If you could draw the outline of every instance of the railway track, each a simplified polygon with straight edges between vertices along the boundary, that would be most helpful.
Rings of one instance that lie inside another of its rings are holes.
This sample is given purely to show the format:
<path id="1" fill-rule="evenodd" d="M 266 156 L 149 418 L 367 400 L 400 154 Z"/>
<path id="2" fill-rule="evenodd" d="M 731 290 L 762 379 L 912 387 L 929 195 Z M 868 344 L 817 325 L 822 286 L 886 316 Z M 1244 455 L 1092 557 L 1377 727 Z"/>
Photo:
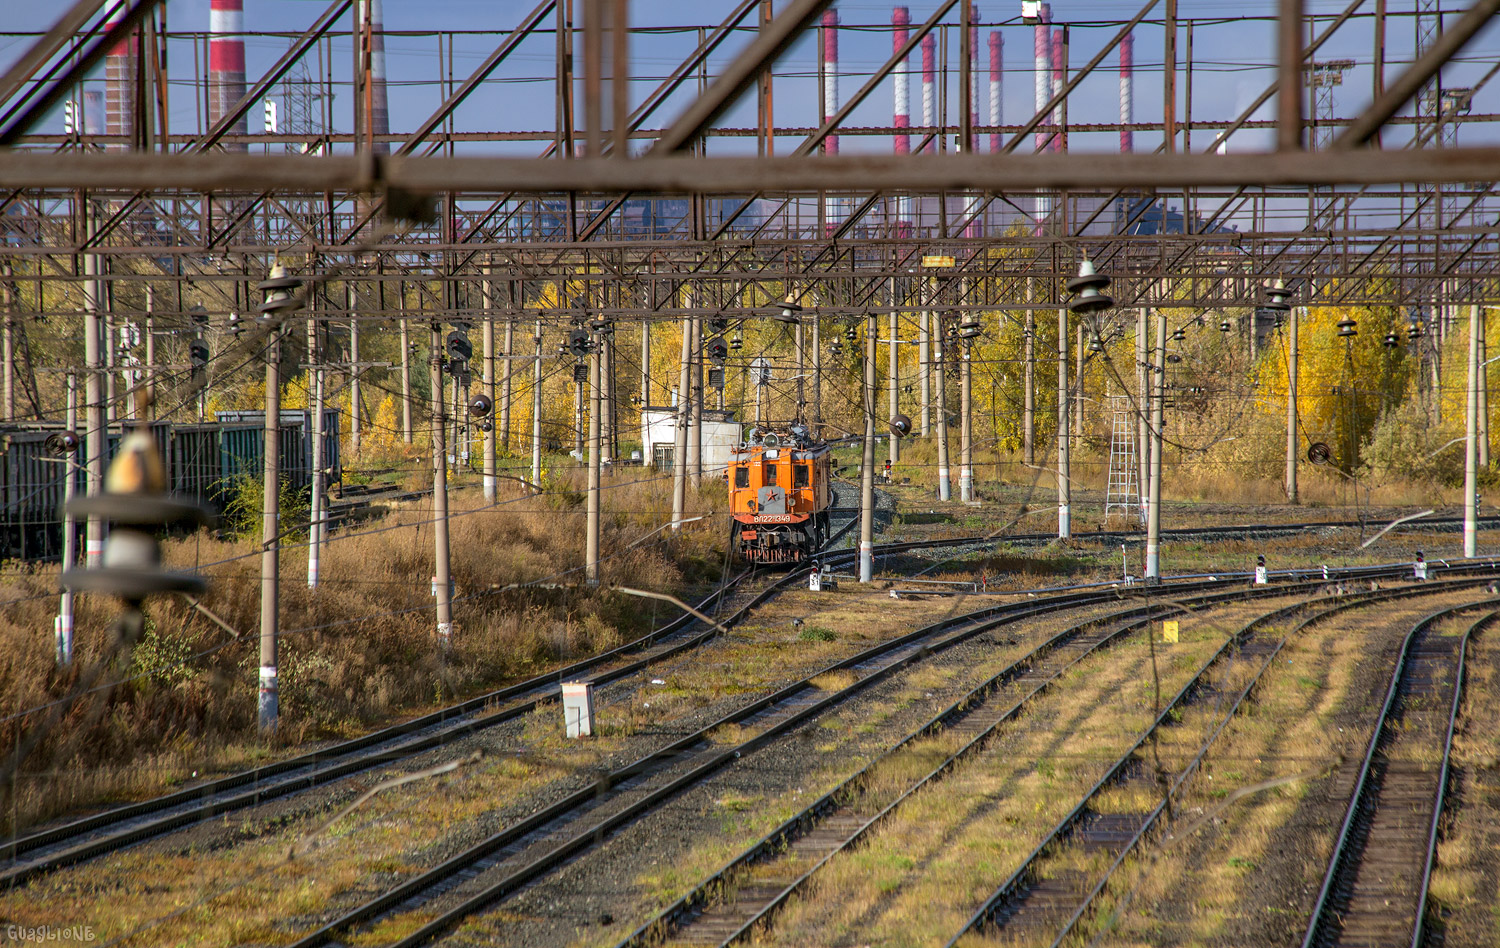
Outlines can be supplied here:
<path id="1" fill-rule="evenodd" d="M 859 653 L 718 720 L 662 750 L 600 778 L 596 785 L 579 791 L 353 909 L 295 942 L 297 948 L 306 948 L 365 936 L 371 927 L 389 919 L 408 934 L 394 944 L 408 948 L 427 943 L 577 857 L 702 780 L 836 706 L 907 665 L 1008 622 L 1063 610 L 1119 601 L 1119 594 L 1111 589 L 991 607 L 940 622 Z M 1174 597 L 1213 590 L 1219 599 L 1240 599 L 1247 591 L 1220 580 L 1172 587 Z M 833 671 L 854 672 L 856 682 L 829 694 L 814 686 L 812 680 Z M 732 726 L 753 731 L 753 736 L 732 744 L 714 744 L 712 734 Z M 409 912 L 426 921 L 413 931 L 396 917 Z M 1286 588 L 1252 591 L 1250 595 L 1286 595 Z"/>
<path id="2" fill-rule="evenodd" d="M 394 764 L 528 714 L 542 704 L 558 699 L 562 681 L 587 680 L 599 687 L 641 673 L 656 664 L 700 646 L 722 633 L 686 614 L 655 631 L 603 653 L 408 721 L 312 752 L 226 776 L 162 796 L 119 807 L 10 840 L 1 847 L 0 888 L 11 888 L 60 868 L 83 862 L 224 814 L 295 795 L 380 766 Z M 721 628 L 732 628 L 756 607 L 804 580 L 805 568 L 778 576 L 718 623 Z M 697 612 L 709 613 L 725 603 L 756 574 L 747 569 L 697 605 Z M 885 544 L 881 554 L 985 542 L 981 537 Z M 821 562 L 835 569 L 854 564 L 858 553 L 846 550 L 826 553 Z M 858 523 L 857 516 L 836 528 L 828 543 L 835 544 Z"/>
<path id="3" fill-rule="evenodd" d="M 190 788 L 103 812 L 11 840 L 0 847 L 0 859 L 10 863 L 0 870 L 0 888 L 14 887 L 45 873 L 80 862 L 228 813 L 313 789 L 378 766 L 392 764 L 515 719 L 558 697 L 561 682 L 586 679 L 598 686 L 629 677 L 657 663 L 694 648 L 721 633 L 719 629 L 705 626 L 686 614 L 648 634 L 609 651 L 414 719 L 318 750 L 209 781 Z M 719 623 L 730 628 L 753 609 L 799 581 L 806 573 L 800 570 L 775 579 Z M 737 574 L 695 606 L 702 614 L 716 610 L 753 577 L 752 569 Z M 836 529 L 829 543 L 836 542 L 858 522 L 856 518 Z M 831 553 L 827 559 L 837 565 L 854 558 L 853 553 Z"/>
<path id="4" fill-rule="evenodd" d="M 1211 747 L 1269 667 L 1286 640 L 1308 626 L 1349 609 L 1476 586 L 1483 580 L 1461 581 L 1358 594 L 1305 618 L 1287 635 L 1273 637 L 1258 633 L 1295 611 L 1293 606 L 1254 620 L 1221 649 L 1167 705 L 1152 724 L 1052 830 L 1013 873 L 993 893 L 947 943 L 950 948 L 974 932 L 1058 947 L 1072 937 L 1113 875 L 1167 811 L 1168 799 L 1177 795 L 1201 765 Z M 1188 705 L 1223 696 L 1199 684 L 1211 667 L 1232 653 L 1260 661 L 1258 668 L 1231 702 L 1190 763 L 1171 778 L 1164 796 L 1157 786 L 1141 752 L 1155 733 L 1169 726 Z M 1092 811 L 1091 804 L 1105 790 L 1127 785 L 1139 781 L 1147 790 L 1142 796 L 1158 800 L 1149 810 L 1122 813 L 1117 806 L 1107 814 Z M 1107 857 L 1109 866 L 1098 876 L 1068 869 L 1047 873 L 1044 862 L 1066 847 Z M 1474 607 L 1471 602 L 1445 608 L 1423 619 L 1421 624 Z"/>
<path id="5" fill-rule="evenodd" d="M 971 614 L 950 618 L 864 650 L 715 721 L 663 749 L 600 778 L 596 785 L 579 791 L 356 908 L 295 942 L 296 948 L 308 948 L 333 942 L 398 912 L 420 908 L 436 917 L 395 944 L 414 947 L 441 936 L 469 917 L 512 894 L 703 779 L 913 663 L 1004 624 L 1058 611 L 1118 601 L 1116 593 L 1097 591 L 988 607 Z M 838 670 L 859 676 L 852 684 L 828 693 L 813 684 L 813 679 Z M 715 744 L 711 734 L 731 725 L 755 732 L 753 737 L 731 744 Z M 483 888 L 458 894 L 453 891 L 482 871 L 493 878 Z M 1185 592 L 1224 584 L 1201 583 L 1175 590 Z"/>
<path id="6" fill-rule="evenodd" d="M 1080 662 L 1155 619 L 1179 613 L 1185 608 L 1245 598 L 1282 597 L 1302 590 L 1282 586 L 1183 597 L 1174 590 L 1172 604 L 1137 607 L 1094 618 L 1065 629 L 972 690 L 854 774 L 740 854 L 620 942 L 618 948 L 639 948 L 657 944 L 726 945 L 745 939 L 806 886 L 837 854 L 850 850 L 919 791 L 943 778 L 964 760 L 988 744 L 1002 725 L 1016 718 L 1034 699 L 1049 689 Z M 870 817 L 861 817 L 865 780 L 872 770 L 909 744 L 943 730 L 962 734 L 965 743 Z M 757 863 L 753 884 L 736 885 L 737 877 Z M 1259 620 L 1264 623 L 1306 607 L 1300 604 Z M 787 871 L 778 872 L 773 862 L 785 852 Z M 715 902 L 717 893 L 733 892 L 733 899 Z"/>
<path id="7" fill-rule="evenodd" d="M 1450 750 L 1463 687 L 1465 653 L 1469 640 L 1479 629 L 1495 623 L 1500 613 L 1492 609 L 1459 635 L 1444 634 L 1439 623 L 1454 613 L 1449 609 L 1425 617 L 1405 639 L 1361 767 L 1303 942 L 1304 948 L 1329 948 L 1347 945 L 1423 945 L 1427 894 L 1448 781 Z M 1429 759 L 1432 748 L 1441 746 L 1439 760 Z"/>
<path id="8" fill-rule="evenodd" d="M 416 719 L 314 752 L 218 779 L 148 801 L 117 808 L 10 841 L 0 849 L 0 858 L 11 862 L 0 873 L 0 886 L 12 887 L 63 866 L 84 861 L 228 812 L 296 794 L 378 766 L 394 763 L 472 735 L 481 730 L 514 719 L 557 697 L 561 680 L 588 679 L 598 686 L 634 675 L 656 663 L 696 647 L 718 634 L 718 630 L 695 628 L 691 617 L 684 617 L 617 649 Z M 887 557 L 920 550 L 1006 543 L 1014 538 L 964 537 L 881 544 L 876 556 Z M 796 571 L 776 579 L 720 623 L 730 627 L 756 606 L 802 580 L 806 571 Z M 743 587 L 751 574 L 744 572 L 698 606 L 700 611 L 714 609 Z M 853 550 L 825 553 L 823 564 L 838 568 L 856 560 Z M 852 518 L 835 532 L 833 543 L 858 521 Z M 1365 574 L 1370 570 L 1352 570 L 1340 575 Z"/>

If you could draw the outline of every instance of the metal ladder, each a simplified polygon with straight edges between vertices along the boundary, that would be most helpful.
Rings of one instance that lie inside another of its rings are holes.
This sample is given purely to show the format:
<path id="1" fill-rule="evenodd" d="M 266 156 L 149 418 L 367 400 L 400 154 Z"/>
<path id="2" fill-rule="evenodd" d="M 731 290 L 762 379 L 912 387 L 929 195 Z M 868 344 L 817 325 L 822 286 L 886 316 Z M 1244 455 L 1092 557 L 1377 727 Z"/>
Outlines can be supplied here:
<path id="1" fill-rule="evenodd" d="M 1144 523 L 1145 509 L 1139 489 L 1138 458 L 1135 443 L 1136 415 L 1125 396 L 1111 395 L 1109 399 L 1113 415 L 1110 455 L 1105 512 L 1106 522 L 1112 512 L 1117 511 L 1127 518 L 1134 514 Z"/>

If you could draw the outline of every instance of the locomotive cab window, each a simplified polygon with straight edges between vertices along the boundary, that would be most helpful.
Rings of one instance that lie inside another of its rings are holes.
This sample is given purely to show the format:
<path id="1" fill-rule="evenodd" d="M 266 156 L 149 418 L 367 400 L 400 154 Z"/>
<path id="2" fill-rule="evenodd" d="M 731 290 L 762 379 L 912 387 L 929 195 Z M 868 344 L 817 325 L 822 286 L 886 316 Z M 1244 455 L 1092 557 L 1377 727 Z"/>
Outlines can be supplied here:
<path id="1" fill-rule="evenodd" d="M 795 464 L 793 468 L 795 488 L 805 488 L 809 486 L 810 482 L 809 469 L 811 465 L 805 464 Z"/>
<path id="2" fill-rule="evenodd" d="M 749 468 L 741 466 L 736 469 L 734 485 L 737 488 L 749 488 Z"/>
<path id="3" fill-rule="evenodd" d="M 778 469 L 776 464 L 773 463 L 765 465 L 765 485 L 774 485 L 778 484 Z"/>

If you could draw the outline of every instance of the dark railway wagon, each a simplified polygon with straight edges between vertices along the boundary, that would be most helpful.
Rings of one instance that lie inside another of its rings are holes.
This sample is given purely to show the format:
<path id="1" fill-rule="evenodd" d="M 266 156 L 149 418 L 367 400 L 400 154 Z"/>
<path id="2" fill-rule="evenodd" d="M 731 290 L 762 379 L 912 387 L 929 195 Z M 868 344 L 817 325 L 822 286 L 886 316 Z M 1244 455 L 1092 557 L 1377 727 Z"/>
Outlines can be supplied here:
<path id="1" fill-rule="evenodd" d="M 66 473 L 71 465 L 49 456 L 43 447 L 48 436 L 63 429 L 54 423 L 0 427 L 0 558 L 43 559 L 60 556 Z M 263 412 L 223 412 L 214 423 L 179 425 L 158 421 L 148 426 L 165 462 L 170 489 L 221 511 L 237 477 L 263 477 Z M 290 488 L 301 493 L 311 490 L 311 412 L 290 410 L 281 414 L 279 439 L 282 469 Z M 331 484 L 341 476 L 339 442 L 340 412 L 325 410 L 323 460 Z M 81 450 L 72 467 L 77 495 L 87 492 Z M 121 428 L 109 432 L 106 462 L 113 457 L 124 435 Z"/>

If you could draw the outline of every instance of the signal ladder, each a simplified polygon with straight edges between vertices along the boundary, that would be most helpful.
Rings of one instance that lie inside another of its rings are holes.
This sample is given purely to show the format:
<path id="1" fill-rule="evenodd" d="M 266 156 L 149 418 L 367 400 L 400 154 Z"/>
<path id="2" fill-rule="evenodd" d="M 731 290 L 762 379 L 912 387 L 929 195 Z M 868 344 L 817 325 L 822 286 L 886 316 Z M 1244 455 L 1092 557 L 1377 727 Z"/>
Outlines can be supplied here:
<path id="1" fill-rule="evenodd" d="M 1146 513 L 1139 488 L 1138 457 L 1135 442 L 1136 414 L 1124 396 L 1110 395 L 1110 401 L 1113 415 L 1110 457 L 1105 510 L 1106 522 L 1112 512 L 1117 511 L 1127 518 L 1134 513 L 1144 524 Z"/>

